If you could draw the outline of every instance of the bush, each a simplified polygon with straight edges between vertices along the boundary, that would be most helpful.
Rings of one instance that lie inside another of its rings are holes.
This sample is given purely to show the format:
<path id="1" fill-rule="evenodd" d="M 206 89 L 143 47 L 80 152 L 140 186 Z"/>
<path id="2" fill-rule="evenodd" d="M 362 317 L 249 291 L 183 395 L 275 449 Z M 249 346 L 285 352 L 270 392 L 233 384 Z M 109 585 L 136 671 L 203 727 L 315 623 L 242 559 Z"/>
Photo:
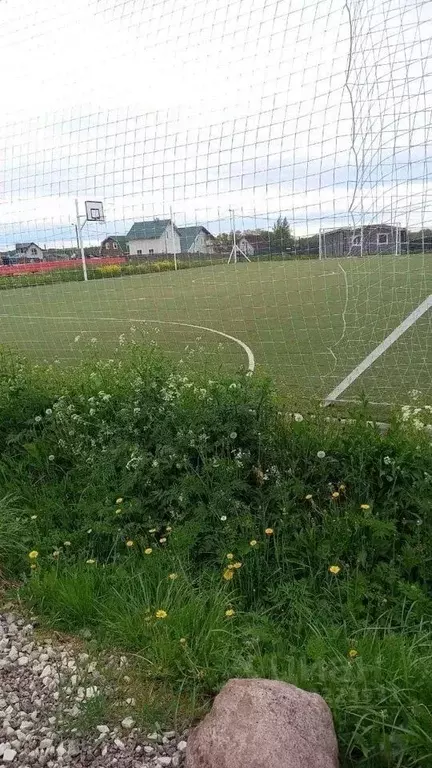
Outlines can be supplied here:
<path id="1" fill-rule="evenodd" d="M 200 702 L 233 675 L 277 677 L 324 694 L 335 716 L 343 765 L 375 768 L 426 765 L 432 748 L 428 725 L 432 710 L 432 607 L 428 555 L 432 546 L 430 507 L 432 464 L 430 436 L 414 422 L 418 415 L 405 410 L 384 436 L 368 422 L 368 413 L 357 411 L 353 423 L 342 425 L 321 417 L 293 420 L 282 414 L 270 383 L 246 376 L 210 380 L 178 370 L 153 351 L 134 346 L 119 359 L 66 369 L 35 367 L 4 354 L 0 367 L 0 495 L 2 502 L 0 533 L 1 568 L 5 576 L 22 579 L 21 597 L 52 625 L 66 631 L 89 630 L 103 645 L 125 649 L 150 660 L 145 673 L 172 686 L 173 695 L 190 689 Z"/>
<path id="2" fill-rule="evenodd" d="M 91 278 L 92 277 L 96 279 L 101 278 L 120 277 L 122 274 L 122 269 L 120 265 L 105 265 L 92 270 Z"/>

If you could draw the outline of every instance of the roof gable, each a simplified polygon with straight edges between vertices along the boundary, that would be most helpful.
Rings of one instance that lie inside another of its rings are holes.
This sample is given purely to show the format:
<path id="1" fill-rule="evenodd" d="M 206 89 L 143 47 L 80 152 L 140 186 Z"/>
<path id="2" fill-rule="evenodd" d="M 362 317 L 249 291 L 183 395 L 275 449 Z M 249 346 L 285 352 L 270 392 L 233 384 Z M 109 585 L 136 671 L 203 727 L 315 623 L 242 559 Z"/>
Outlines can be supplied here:
<path id="1" fill-rule="evenodd" d="M 137 240 L 158 239 L 162 236 L 166 229 L 171 223 L 171 219 L 156 219 L 156 220 L 137 222 L 134 223 L 126 236 L 127 240 Z"/>
<path id="2" fill-rule="evenodd" d="M 102 241 L 101 245 L 103 245 L 108 241 L 110 240 L 115 242 L 119 245 L 122 250 L 126 250 L 127 246 L 127 237 L 124 235 L 116 236 L 118 235 L 109 235 Z"/>
<path id="3" fill-rule="evenodd" d="M 187 227 L 178 227 L 177 229 L 180 236 L 181 253 L 185 253 L 191 248 L 195 241 L 197 236 L 202 233 L 214 240 L 213 235 L 203 226 L 189 226 Z"/>

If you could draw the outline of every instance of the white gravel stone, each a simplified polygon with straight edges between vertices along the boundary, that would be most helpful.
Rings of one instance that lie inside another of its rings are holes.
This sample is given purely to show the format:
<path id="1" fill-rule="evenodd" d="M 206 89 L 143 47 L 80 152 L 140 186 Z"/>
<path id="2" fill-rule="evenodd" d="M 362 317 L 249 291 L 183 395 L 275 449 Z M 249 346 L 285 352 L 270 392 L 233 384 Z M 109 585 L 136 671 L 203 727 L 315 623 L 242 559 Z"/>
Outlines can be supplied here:
<path id="1" fill-rule="evenodd" d="M 22 667 L 22 666 L 26 666 L 29 662 L 30 660 L 28 656 L 23 655 L 18 658 L 18 665 Z"/>
<path id="2" fill-rule="evenodd" d="M 108 734 L 110 729 L 109 728 L 107 725 L 97 725 L 96 728 L 100 734 Z"/>
<path id="3" fill-rule="evenodd" d="M 5 762 L 13 762 L 17 754 L 17 750 L 8 748 L 3 752 L 2 759 Z"/>
<path id="4" fill-rule="evenodd" d="M 122 727 L 126 729 L 130 729 L 134 726 L 135 722 L 132 717 L 127 717 L 123 719 L 121 723 Z"/>
<path id="5" fill-rule="evenodd" d="M 187 742 L 183 740 L 179 742 L 178 741 L 177 748 L 180 752 L 184 752 L 185 751 L 187 746 Z"/>

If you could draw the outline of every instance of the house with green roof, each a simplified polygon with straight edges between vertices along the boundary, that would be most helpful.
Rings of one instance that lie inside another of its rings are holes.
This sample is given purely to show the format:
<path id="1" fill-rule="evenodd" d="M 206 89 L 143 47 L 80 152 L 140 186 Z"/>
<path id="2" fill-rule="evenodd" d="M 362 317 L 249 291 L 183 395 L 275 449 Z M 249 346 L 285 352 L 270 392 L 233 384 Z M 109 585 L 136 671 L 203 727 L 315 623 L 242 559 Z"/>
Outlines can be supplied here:
<path id="1" fill-rule="evenodd" d="M 126 236 L 130 255 L 139 257 L 178 253 L 181 251 L 180 236 L 177 227 L 172 225 L 171 219 L 153 219 L 155 220 L 136 222 L 134 223 Z"/>
<path id="2" fill-rule="evenodd" d="M 190 226 L 186 227 L 177 227 L 180 237 L 181 253 L 198 253 L 210 255 L 215 253 L 215 238 L 204 226 Z"/>
<path id="3" fill-rule="evenodd" d="M 127 240 L 126 236 L 110 235 L 105 238 L 101 243 L 100 249 L 100 253 L 101 257 L 108 257 L 123 256 L 128 253 Z"/>

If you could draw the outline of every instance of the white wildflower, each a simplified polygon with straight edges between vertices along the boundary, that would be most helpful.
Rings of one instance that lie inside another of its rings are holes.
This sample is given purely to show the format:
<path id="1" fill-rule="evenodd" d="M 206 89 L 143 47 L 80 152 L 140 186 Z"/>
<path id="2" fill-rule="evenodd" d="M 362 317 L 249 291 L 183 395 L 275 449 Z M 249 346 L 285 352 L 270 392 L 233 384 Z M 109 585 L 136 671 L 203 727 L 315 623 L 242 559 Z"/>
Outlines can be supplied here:
<path id="1" fill-rule="evenodd" d="M 41 416 L 37 416 L 36 415 L 35 420 L 36 423 L 40 423 L 42 421 L 42 417 Z"/>
<path id="2" fill-rule="evenodd" d="M 53 412 L 52 409 L 48 408 L 45 412 L 48 416 L 52 415 Z"/>
<path id="3" fill-rule="evenodd" d="M 305 419 L 304 418 L 301 413 L 295 413 L 294 415 L 294 419 L 295 421 L 300 423 L 301 422 Z"/>
<path id="4" fill-rule="evenodd" d="M 234 431 L 230 433 L 230 439 L 234 440 L 235 438 L 236 440 L 237 435 L 238 434 Z"/>
<path id="5" fill-rule="evenodd" d="M 326 455 L 325 451 L 321 450 L 317 452 L 317 457 L 320 459 L 322 459 L 326 457 Z"/>
<path id="6" fill-rule="evenodd" d="M 226 522 L 227 518 L 227 516 L 226 515 L 222 515 L 220 518 L 220 519 L 222 522 Z"/>
<path id="7" fill-rule="evenodd" d="M 51 454 L 51 455 L 48 456 L 48 459 L 50 462 L 54 462 L 55 458 L 55 456 Z"/>
<path id="8" fill-rule="evenodd" d="M 392 463 L 392 459 L 388 456 L 385 456 L 383 460 L 384 464 L 386 465 L 390 465 Z"/>

